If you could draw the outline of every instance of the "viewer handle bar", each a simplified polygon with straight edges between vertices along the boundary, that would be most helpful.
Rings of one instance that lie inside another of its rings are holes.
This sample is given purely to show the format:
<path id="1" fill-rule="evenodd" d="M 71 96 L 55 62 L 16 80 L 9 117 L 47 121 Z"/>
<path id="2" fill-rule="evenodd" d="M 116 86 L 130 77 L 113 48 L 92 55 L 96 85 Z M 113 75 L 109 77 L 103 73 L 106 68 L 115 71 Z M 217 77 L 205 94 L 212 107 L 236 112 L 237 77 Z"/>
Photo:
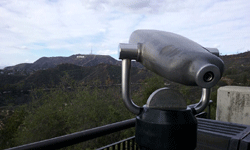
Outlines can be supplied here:
<path id="1" fill-rule="evenodd" d="M 208 106 L 210 94 L 210 88 L 202 88 L 202 95 L 200 100 L 197 104 L 196 103 L 194 108 L 196 112 L 196 114 L 200 113 Z"/>
<path id="2" fill-rule="evenodd" d="M 132 100 L 130 94 L 131 96 L 130 87 L 130 75 L 131 63 L 131 59 L 123 59 L 122 62 L 122 95 L 123 101 L 125 105 L 128 109 L 129 110 L 136 115 L 139 115 L 141 111 L 142 108 L 136 105 Z"/>

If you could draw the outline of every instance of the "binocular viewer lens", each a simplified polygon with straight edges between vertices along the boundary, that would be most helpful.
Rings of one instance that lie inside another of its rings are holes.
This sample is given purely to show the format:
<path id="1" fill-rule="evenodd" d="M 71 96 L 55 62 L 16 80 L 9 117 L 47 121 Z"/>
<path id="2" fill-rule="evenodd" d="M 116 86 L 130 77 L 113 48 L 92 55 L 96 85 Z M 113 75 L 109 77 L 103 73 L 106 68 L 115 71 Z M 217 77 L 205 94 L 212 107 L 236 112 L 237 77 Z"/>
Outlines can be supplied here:
<path id="1" fill-rule="evenodd" d="M 214 79 L 214 75 L 213 72 L 210 71 L 204 74 L 206 75 L 203 76 L 203 80 L 206 82 L 210 82 Z"/>

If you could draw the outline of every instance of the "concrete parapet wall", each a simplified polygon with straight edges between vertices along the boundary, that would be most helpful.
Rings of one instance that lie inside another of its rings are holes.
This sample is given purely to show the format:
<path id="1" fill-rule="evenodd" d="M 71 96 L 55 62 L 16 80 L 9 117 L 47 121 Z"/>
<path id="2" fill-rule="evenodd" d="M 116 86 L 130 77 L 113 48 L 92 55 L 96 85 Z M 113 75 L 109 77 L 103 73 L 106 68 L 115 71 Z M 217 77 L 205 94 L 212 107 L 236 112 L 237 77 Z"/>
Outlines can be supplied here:
<path id="1" fill-rule="evenodd" d="M 250 125 L 250 87 L 238 86 L 223 86 L 225 87 L 220 87 L 217 92 L 217 101 L 216 120 L 218 120 L 228 122 L 243 124 Z"/>

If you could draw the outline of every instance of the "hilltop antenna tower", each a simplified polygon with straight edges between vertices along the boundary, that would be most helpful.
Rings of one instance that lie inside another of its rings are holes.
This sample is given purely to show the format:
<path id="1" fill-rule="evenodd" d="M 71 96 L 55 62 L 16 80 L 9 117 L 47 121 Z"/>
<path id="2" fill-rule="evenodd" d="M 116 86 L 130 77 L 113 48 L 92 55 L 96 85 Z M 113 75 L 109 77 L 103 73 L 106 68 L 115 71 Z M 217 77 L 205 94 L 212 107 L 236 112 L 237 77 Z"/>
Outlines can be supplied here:
<path id="1" fill-rule="evenodd" d="M 92 47 L 91 45 L 91 50 L 90 54 L 92 55 Z"/>

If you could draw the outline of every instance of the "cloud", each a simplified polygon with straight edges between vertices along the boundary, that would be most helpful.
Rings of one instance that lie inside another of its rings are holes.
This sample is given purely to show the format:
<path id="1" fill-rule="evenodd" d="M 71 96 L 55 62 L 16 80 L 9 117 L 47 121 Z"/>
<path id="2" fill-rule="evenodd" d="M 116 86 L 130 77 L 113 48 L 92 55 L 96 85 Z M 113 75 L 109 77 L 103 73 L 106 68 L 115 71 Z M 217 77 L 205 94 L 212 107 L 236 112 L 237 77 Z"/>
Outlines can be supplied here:
<path id="1" fill-rule="evenodd" d="M 248 33 L 250 32 L 250 21 L 248 16 L 250 4 L 247 0 L 230 0 L 226 1 L 206 0 L 202 1 L 194 0 L 140 0 L 136 1 L 132 0 L 74 0 L 70 1 L 66 0 L 55 1 L 43 0 L 32 1 L 16 0 L 1 0 L 0 4 L 0 52 L 1 58 L 0 65 L 24 62 L 27 58 L 31 63 L 43 55 L 70 55 L 76 53 L 89 53 L 92 47 L 94 54 L 109 54 L 116 55 L 119 43 L 128 42 L 129 37 L 132 32 L 137 29 L 154 29 L 167 31 L 177 33 L 189 38 L 204 46 L 210 47 L 219 45 L 219 50 L 224 54 L 228 54 L 235 53 L 241 47 L 243 52 L 250 48 L 250 37 Z M 7 59 L 10 57 L 14 59 Z"/>
<path id="2" fill-rule="evenodd" d="M 125 11 L 138 12 L 138 10 L 148 10 L 146 9 L 150 8 L 150 0 L 137 0 L 139 1 L 129 0 L 124 1 L 118 0 L 83 0 L 82 2 L 85 4 L 86 8 L 91 9 L 93 9 L 99 11 L 122 11 L 120 10 Z"/>
<path id="3" fill-rule="evenodd" d="M 118 53 L 118 51 L 115 51 L 107 49 L 105 50 L 101 50 L 97 51 L 98 54 L 103 55 L 113 55 L 113 54 L 117 55 Z"/>
<path id="4" fill-rule="evenodd" d="M 92 9 L 98 11 L 115 11 L 129 13 L 151 14 L 158 14 L 166 12 L 176 12 L 181 11 L 185 9 L 189 9 L 192 10 L 189 8 L 194 7 L 201 8 L 209 6 L 213 1 L 209 0 L 200 1 L 194 0 L 135 0 L 86 0 L 82 0 L 82 1 L 87 9 Z"/>
<path id="5" fill-rule="evenodd" d="M 2 46 L 1 50 L 7 47 L 20 47 L 20 48 L 24 45 L 29 45 L 31 49 L 36 50 L 37 46 L 32 43 L 48 43 L 42 47 L 46 48 L 57 49 L 64 47 L 72 47 L 65 40 L 73 38 L 83 37 L 86 39 L 97 34 L 104 31 L 97 30 L 99 29 L 103 29 L 102 22 L 102 14 L 97 14 L 88 10 L 85 10 L 82 3 L 79 1 L 75 1 L 71 3 L 71 1 L 61 1 L 53 4 L 48 1 L 10 1 L 7 3 L 1 4 L 0 10 L 1 12 L 1 20 L 3 20 L 0 26 L 1 27 L 0 32 L 3 34 L 0 34 L 0 45 Z"/>

